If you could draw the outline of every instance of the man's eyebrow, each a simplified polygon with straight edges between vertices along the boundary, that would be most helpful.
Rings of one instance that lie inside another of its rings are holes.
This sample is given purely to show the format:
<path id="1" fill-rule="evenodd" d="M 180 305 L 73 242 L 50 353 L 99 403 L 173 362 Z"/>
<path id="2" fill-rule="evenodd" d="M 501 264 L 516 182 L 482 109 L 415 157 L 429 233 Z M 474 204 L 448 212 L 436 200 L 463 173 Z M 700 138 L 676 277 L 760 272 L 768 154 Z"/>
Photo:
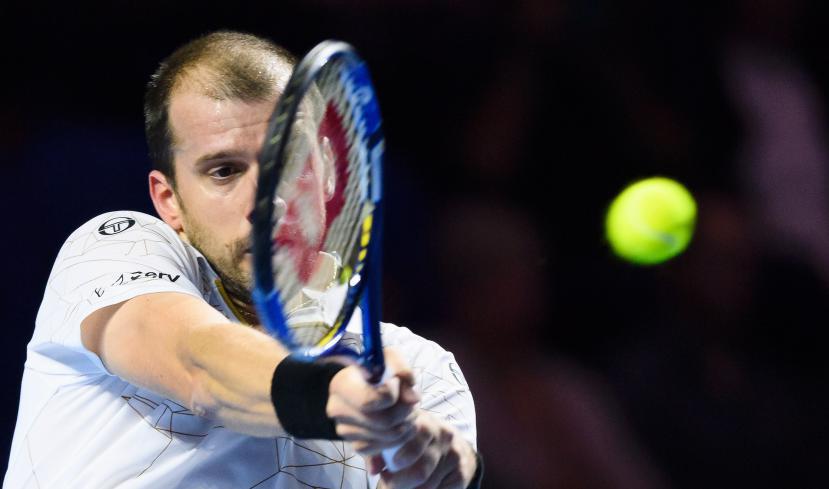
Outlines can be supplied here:
<path id="1" fill-rule="evenodd" d="M 243 156 L 243 152 L 235 151 L 220 150 L 215 152 L 205 154 L 199 157 L 196 161 L 197 165 L 205 162 L 223 159 L 233 158 L 237 158 Z"/>

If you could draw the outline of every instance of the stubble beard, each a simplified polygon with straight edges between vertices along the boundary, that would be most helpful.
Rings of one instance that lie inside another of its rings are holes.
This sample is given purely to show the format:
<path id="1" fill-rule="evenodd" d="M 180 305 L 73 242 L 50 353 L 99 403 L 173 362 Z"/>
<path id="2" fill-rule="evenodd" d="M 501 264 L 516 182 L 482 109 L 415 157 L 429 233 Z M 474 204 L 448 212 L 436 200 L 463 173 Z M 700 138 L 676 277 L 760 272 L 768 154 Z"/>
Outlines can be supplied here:
<path id="1" fill-rule="evenodd" d="M 189 243 L 201 253 L 207 260 L 220 279 L 225 290 L 231 299 L 244 305 L 252 307 L 251 291 L 253 286 L 252 275 L 241 267 L 249 246 L 248 238 L 237 240 L 227 245 L 223 245 L 214 241 L 208 232 L 183 212 L 184 219 L 188 230 L 186 234 Z"/>

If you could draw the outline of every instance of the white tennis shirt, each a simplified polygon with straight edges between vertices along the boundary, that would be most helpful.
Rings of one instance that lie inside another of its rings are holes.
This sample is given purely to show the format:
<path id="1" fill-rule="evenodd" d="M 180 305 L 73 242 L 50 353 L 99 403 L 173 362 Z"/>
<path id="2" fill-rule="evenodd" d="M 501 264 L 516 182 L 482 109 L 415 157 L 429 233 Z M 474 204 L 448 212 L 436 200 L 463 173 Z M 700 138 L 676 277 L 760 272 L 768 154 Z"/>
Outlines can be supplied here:
<path id="1" fill-rule="evenodd" d="M 59 253 L 50 276 L 27 353 L 19 410 L 4 488 L 299 488 L 374 488 L 378 478 L 368 476 L 363 459 L 344 441 L 295 440 L 288 435 L 274 439 L 248 437 L 220 426 L 216 421 L 194 415 L 184 406 L 146 389 L 141 389 L 109 373 L 95 354 L 83 348 L 79 324 L 93 311 L 146 293 L 178 292 L 199 296 L 232 320 L 236 320 L 224 297 L 217 276 L 200 252 L 183 242 L 163 221 L 145 214 L 125 211 L 104 214 L 84 224 L 69 237 Z M 397 347 L 415 371 L 422 408 L 455 425 L 474 446 L 476 440 L 474 407 L 470 392 L 451 353 L 403 328 L 383 323 L 382 330 L 384 344 Z M 349 327 L 360 325 L 357 316 Z M 359 327 L 355 328 L 355 338 L 359 343 Z"/>

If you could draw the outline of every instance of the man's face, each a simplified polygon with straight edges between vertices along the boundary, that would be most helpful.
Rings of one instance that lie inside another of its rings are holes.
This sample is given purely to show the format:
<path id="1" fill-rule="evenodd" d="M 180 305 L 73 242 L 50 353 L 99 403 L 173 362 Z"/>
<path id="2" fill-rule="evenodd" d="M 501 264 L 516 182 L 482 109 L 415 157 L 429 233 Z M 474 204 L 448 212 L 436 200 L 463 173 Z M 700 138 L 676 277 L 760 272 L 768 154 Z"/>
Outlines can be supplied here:
<path id="1" fill-rule="evenodd" d="M 249 218 L 253 207 L 258 171 L 257 158 L 275 100 L 248 103 L 236 100 L 216 100 L 193 90 L 182 89 L 172 94 L 169 112 L 170 123 L 174 136 L 173 150 L 175 170 L 176 192 L 182 214 L 182 231 L 186 239 L 204 254 L 223 280 L 225 287 L 237 295 L 251 289 L 250 235 L 252 226 Z"/>
<path id="2" fill-rule="evenodd" d="M 238 297 L 245 297 L 252 286 L 252 262 L 250 254 L 251 215 L 256 191 L 258 172 L 258 158 L 275 100 L 259 102 L 245 102 L 237 100 L 216 100 L 193 90 L 182 89 L 172 94 L 169 115 L 174 137 L 174 156 L 176 191 L 182 215 L 182 232 L 185 238 L 205 256 L 220 276 L 229 292 Z M 315 171 L 314 192 L 324 193 L 322 171 Z M 318 225 L 324 225 L 324 212 Z"/>

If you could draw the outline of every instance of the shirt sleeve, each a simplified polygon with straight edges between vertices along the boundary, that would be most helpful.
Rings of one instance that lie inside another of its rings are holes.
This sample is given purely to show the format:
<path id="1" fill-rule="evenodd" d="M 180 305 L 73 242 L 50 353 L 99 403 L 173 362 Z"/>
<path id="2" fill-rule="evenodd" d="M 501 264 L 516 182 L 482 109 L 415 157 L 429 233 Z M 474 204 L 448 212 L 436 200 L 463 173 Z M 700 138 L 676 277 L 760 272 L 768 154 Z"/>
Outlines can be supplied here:
<path id="1" fill-rule="evenodd" d="M 389 324 L 381 323 L 384 346 L 392 346 L 402 353 L 414 371 L 417 383 L 416 388 L 421 395 L 420 409 L 431 413 L 455 426 L 476 450 L 476 418 L 473 398 L 462 372 L 452 353 L 445 350 L 436 343 L 425 339 L 415 334 L 408 329 Z"/>
<path id="2" fill-rule="evenodd" d="M 98 356 L 84 348 L 81 341 L 80 323 L 91 313 L 101 308 L 128 300 L 139 295 L 162 292 L 177 292 L 203 297 L 199 287 L 197 258 L 194 251 L 183 243 L 172 229 L 157 218 L 137 212 L 114 212 L 101 215 L 88 222 L 71 234 L 61 249 L 52 270 L 38 314 L 33 338 L 29 345 L 30 356 L 26 366 L 53 373 L 98 374 L 106 371 Z M 32 352 L 39 356 L 38 361 L 32 361 Z"/>

